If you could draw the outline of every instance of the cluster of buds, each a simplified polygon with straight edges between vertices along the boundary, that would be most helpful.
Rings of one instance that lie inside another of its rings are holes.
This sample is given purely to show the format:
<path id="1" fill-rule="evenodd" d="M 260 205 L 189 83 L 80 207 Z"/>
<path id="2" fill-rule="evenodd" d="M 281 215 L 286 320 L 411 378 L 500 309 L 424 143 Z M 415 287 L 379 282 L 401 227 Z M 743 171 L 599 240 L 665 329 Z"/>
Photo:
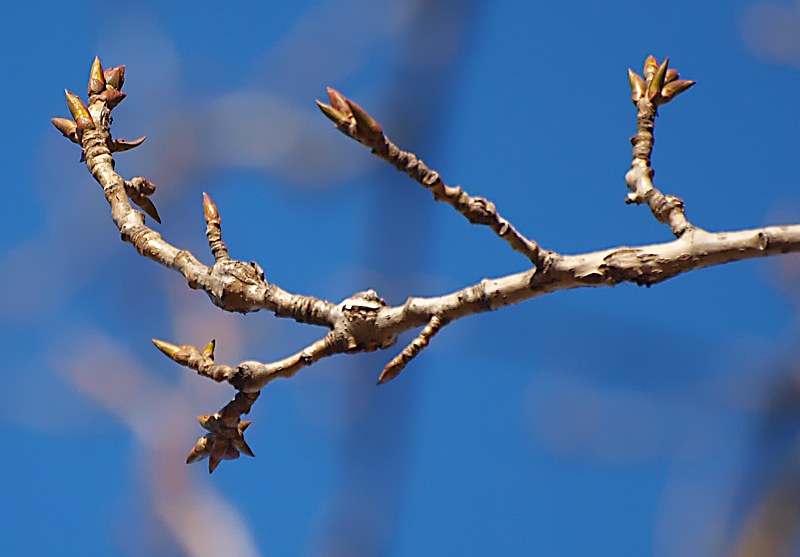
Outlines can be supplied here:
<path id="1" fill-rule="evenodd" d="M 340 131 L 366 145 L 370 145 L 383 137 L 383 131 L 381 125 L 372 118 L 363 108 L 334 89 L 328 86 L 327 92 L 331 105 L 325 104 L 318 100 L 316 101 L 318 106 L 325 116 L 333 122 Z"/>
<path id="2" fill-rule="evenodd" d="M 240 414 L 226 415 L 225 409 L 212 415 L 201 415 L 196 418 L 201 426 L 209 432 L 198 440 L 186 458 L 186 463 L 193 463 L 208 458 L 209 462 L 208 467 L 209 473 L 213 473 L 222 460 L 233 460 L 238 459 L 242 453 L 251 457 L 255 456 L 244 438 L 244 432 L 250 425 L 252 421 L 240 421 Z"/>
<path id="3" fill-rule="evenodd" d="M 99 58 L 95 57 L 90 73 L 88 88 L 89 99 L 90 103 L 97 100 L 105 102 L 110 111 L 116 106 L 127 96 L 121 90 L 124 83 L 125 66 L 118 66 L 103 71 Z M 86 105 L 77 95 L 65 89 L 68 107 L 72 116 L 72 120 L 64 118 L 55 118 L 51 120 L 55 127 L 66 137 L 75 143 L 80 145 L 83 132 L 88 129 L 95 129 L 95 123 Z M 139 145 L 145 139 L 142 138 L 133 142 L 115 141 L 117 145 L 108 147 L 113 151 L 124 151 Z"/>
<path id="4" fill-rule="evenodd" d="M 90 106 L 98 102 L 103 102 L 109 111 L 116 107 L 126 96 L 121 90 L 124 83 L 125 73 L 125 65 L 103 70 L 99 58 L 95 57 L 90 73 L 88 88 L 89 102 Z M 72 92 L 65 90 L 68 107 L 72 118 L 52 118 L 51 122 L 64 136 L 74 143 L 82 145 L 84 131 L 96 129 L 96 124 L 86 104 Z M 148 197 L 155 191 L 155 185 L 143 179 L 135 178 L 130 182 L 126 182 L 126 191 L 133 202 L 140 207 L 157 222 L 161 223 L 157 210 Z M 146 138 L 142 137 L 132 141 L 112 138 L 109 130 L 106 129 L 106 146 L 112 153 L 128 151 L 142 144 Z"/>
<path id="5" fill-rule="evenodd" d="M 644 78 L 632 70 L 627 70 L 632 93 L 632 100 L 635 105 L 643 98 L 649 99 L 656 107 L 665 104 L 694 85 L 695 81 L 680 79 L 680 75 L 677 70 L 668 67 L 669 59 L 665 58 L 660 65 L 652 55 L 645 60 L 643 71 Z"/>
<path id="6" fill-rule="evenodd" d="M 242 453 L 253 458 L 254 454 L 244 438 L 244 433 L 251 423 L 250 421 L 242 421 L 241 416 L 248 413 L 261 392 L 247 393 L 240 390 L 231 402 L 214 414 L 197 416 L 198 422 L 208 433 L 198 439 L 186 459 L 187 464 L 209 459 L 209 473 L 213 472 L 223 460 L 237 460 Z M 177 363 L 196 369 L 204 365 L 214 366 L 215 341 L 211 340 L 202 350 L 190 345 L 179 346 L 153 338 L 153 342 L 159 350 Z"/>
<path id="7" fill-rule="evenodd" d="M 125 69 L 124 65 L 111 68 L 104 71 L 98 57 L 96 57 L 91 68 L 90 77 L 88 88 L 88 93 L 90 97 L 90 102 L 94 100 L 92 97 L 96 95 L 99 100 L 104 101 L 110 110 L 116 107 L 126 96 L 121 90 L 124 83 Z"/>

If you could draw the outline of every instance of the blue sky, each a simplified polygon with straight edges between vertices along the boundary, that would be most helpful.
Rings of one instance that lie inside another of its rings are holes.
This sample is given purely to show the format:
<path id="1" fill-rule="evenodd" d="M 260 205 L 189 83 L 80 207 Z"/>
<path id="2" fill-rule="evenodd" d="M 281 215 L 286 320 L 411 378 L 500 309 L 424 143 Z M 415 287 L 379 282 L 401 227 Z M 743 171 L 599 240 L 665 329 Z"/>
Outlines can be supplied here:
<path id="1" fill-rule="evenodd" d="M 800 3 L 789 0 L 682 1 L 653 5 L 587 2 L 349 0 L 219 5 L 198 3 L 42 3 L 4 7 L 0 37 L 6 55 L 2 94 L 6 117 L 4 233 L 0 239 L 0 313 L 6 368 L 0 376 L 0 417 L 5 425 L 3 545 L 7 554 L 170 555 L 521 555 L 707 556 L 749 547 L 762 510 L 797 481 L 797 258 L 751 261 L 692 273 L 648 289 L 631 286 L 559 293 L 451 325 L 394 382 L 376 389 L 376 376 L 396 351 L 331 358 L 265 390 L 253 410 L 248 439 L 258 458 L 224 463 L 210 479 L 204 465 L 184 466 L 183 459 L 201 431 L 193 416 L 216 411 L 233 391 L 194 376 L 157 353 L 150 337 L 198 345 L 216 337 L 219 361 L 278 360 L 319 337 L 320 331 L 263 314 L 224 315 L 175 276 L 121 243 L 100 190 L 48 119 L 67 114 L 62 89 L 84 93 L 91 60 L 127 65 L 126 100 L 115 112 L 115 137 L 149 136 L 145 145 L 116 159 L 123 176 L 145 175 L 159 186 L 155 197 L 165 238 L 208 261 L 200 193 L 207 190 L 219 206 L 225 238 L 235 258 L 259 261 L 269 280 L 290 291 L 338 300 L 370 287 L 395 304 L 412 295 L 436 295 L 525 268 L 526 260 L 332 129 L 313 104 L 330 84 L 366 107 L 400 146 L 413 150 L 449 182 L 490 199 L 517 228 L 550 249 L 570 253 L 671 240 L 647 209 L 623 204 L 635 116 L 625 73 L 652 52 L 699 85 L 660 111 L 653 160 L 658 188 L 684 198 L 690 220 L 712 231 L 800 221 L 800 182 L 796 174 L 800 53 Z"/>

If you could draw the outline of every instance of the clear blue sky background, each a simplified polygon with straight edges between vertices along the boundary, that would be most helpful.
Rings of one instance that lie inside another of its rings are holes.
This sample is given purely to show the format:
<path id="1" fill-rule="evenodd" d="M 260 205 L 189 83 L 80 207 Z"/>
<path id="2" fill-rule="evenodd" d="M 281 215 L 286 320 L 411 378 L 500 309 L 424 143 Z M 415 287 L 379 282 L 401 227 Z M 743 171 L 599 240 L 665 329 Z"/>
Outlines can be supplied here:
<path id="1" fill-rule="evenodd" d="M 594 2 L 349 0 L 240 3 L 30 3 L 4 6 L 0 26 L 4 65 L 1 92 L 5 118 L 3 232 L 0 242 L 0 323 L 5 366 L 0 378 L 3 555 L 381 555 L 519 555 L 722 556 L 745 543 L 772 489 L 796 485 L 798 265 L 795 259 L 753 261 L 696 272 L 650 289 L 633 287 L 564 292 L 453 324 L 394 383 L 374 388 L 379 371 L 400 347 L 378 354 L 332 358 L 266 389 L 253 411 L 249 440 L 258 458 L 224 463 L 209 479 L 205 465 L 184 466 L 183 459 L 201 430 L 193 418 L 223 406 L 233 391 L 193 376 L 164 358 L 148 343 L 151 337 L 198 345 L 217 337 L 220 361 L 282 359 L 322 333 L 263 313 L 236 317 L 216 311 L 204 296 L 120 242 L 101 192 L 78 160 L 78 150 L 51 128 L 50 117 L 67 115 L 62 88 L 83 93 L 94 54 L 107 65 L 127 64 L 127 99 L 115 112 L 115 135 L 150 138 L 141 148 L 117 157 L 119 172 L 153 179 L 165 238 L 207 260 L 200 192 L 209 191 L 223 215 L 223 232 L 235 258 L 259 261 L 269 279 L 287 290 L 338 300 L 372 287 L 394 304 L 412 295 L 434 295 L 525 268 L 525 261 L 487 230 L 478 229 L 332 129 L 313 104 L 331 84 L 366 106 L 400 145 L 415 151 L 450 182 L 494 201 L 503 215 L 546 247 L 568 253 L 671 240 L 646 209 L 623 204 L 635 118 L 625 71 L 654 53 L 700 84 L 661 111 L 654 160 L 657 186 L 685 199 L 689 218 L 712 231 L 800 221 L 800 180 L 797 176 L 800 3 L 789 0 Z"/>

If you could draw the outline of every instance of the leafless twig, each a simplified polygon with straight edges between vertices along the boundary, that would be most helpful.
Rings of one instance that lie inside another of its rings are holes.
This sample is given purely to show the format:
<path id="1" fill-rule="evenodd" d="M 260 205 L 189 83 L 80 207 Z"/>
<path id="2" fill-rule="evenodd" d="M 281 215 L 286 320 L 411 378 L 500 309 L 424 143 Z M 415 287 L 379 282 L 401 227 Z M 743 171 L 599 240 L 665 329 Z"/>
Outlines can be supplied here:
<path id="1" fill-rule="evenodd" d="M 428 189 L 436 200 L 448 203 L 472 223 L 488 226 L 513 249 L 525 255 L 534 266 L 526 271 L 476 283 L 455 292 L 432 298 L 411 297 L 401 306 L 388 306 L 374 290 L 357 293 L 338 303 L 288 292 L 267 281 L 259 264 L 232 259 L 223 240 L 219 210 L 207 194 L 203 194 L 206 234 L 215 262 L 209 268 L 190 252 L 172 245 L 145 223 L 145 216 L 131 207 L 129 197 L 157 221 L 159 216 L 150 198 L 156 188 L 143 177 L 126 181 L 114 169 L 113 153 L 136 147 L 143 141 L 127 142 L 111 139 L 110 112 L 123 100 L 124 66 L 104 71 L 96 58 L 90 76 L 88 107 L 77 95 L 66 92 L 72 119 L 56 118 L 52 122 L 68 139 L 81 145 L 88 170 L 102 187 L 123 240 L 132 244 L 141 254 L 183 275 L 191 288 L 204 290 L 215 305 L 225 310 L 244 313 L 264 309 L 299 322 L 328 328 L 327 335 L 294 355 L 272 363 L 246 361 L 233 366 L 215 363 L 213 341 L 203 349 L 154 340 L 157 347 L 174 361 L 216 381 L 226 381 L 239 391 L 233 401 L 219 412 L 197 418 L 209 433 L 198 441 L 186 461 L 209 457 L 211 472 L 222 460 L 252 453 L 242 437 L 249 422 L 241 422 L 263 387 L 277 377 L 289 377 L 321 358 L 339 353 L 358 353 L 390 348 L 403 331 L 423 327 L 417 338 L 386 366 L 378 383 L 394 379 L 442 327 L 462 317 L 493 310 L 556 291 L 584 287 L 610 286 L 625 282 L 649 286 L 695 269 L 751 258 L 800 251 L 800 225 L 776 226 L 729 232 L 710 233 L 688 222 L 682 199 L 661 193 L 653 184 L 653 171 L 650 162 L 656 111 L 695 83 L 679 79 L 679 73 L 649 56 L 642 77 L 629 69 L 633 103 L 637 106 L 637 134 L 632 138 L 633 160 L 626 179 L 629 203 L 647 204 L 658 221 L 668 224 L 677 239 L 667 243 L 615 248 L 569 256 L 542 249 L 536 241 L 525 237 L 484 198 L 470 196 L 459 187 L 449 186 L 414 154 L 400 149 L 384 135 L 382 128 L 363 108 L 329 87 L 330 105 L 318 102 L 320 109 L 343 133 L 370 148 L 372 152 Z"/>

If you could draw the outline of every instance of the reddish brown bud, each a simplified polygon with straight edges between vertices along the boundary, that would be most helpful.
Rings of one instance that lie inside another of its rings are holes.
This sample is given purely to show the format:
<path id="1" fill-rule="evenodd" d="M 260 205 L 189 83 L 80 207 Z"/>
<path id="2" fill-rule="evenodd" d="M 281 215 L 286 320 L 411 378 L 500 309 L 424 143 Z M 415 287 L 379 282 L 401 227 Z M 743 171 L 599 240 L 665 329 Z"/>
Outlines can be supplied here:
<path id="1" fill-rule="evenodd" d="M 209 458 L 209 473 L 212 473 L 218 466 L 220 462 L 225 455 L 228 447 L 227 443 L 219 439 L 215 439 L 211 444 Z"/>
<path id="2" fill-rule="evenodd" d="M 215 425 L 218 421 L 215 415 L 198 415 L 197 418 L 198 423 L 205 429 L 209 431 L 213 431 Z"/>
<path id="3" fill-rule="evenodd" d="M 115 152 L 123 152 L 134 148 L 139 146 L 146 140 L 146 136 L 144 136 L 132 141 L 126 141 L 122 139 L 111 140 L 109 147 L 110 151 Z"/>
<path id="4" fill-rule="evenodd" d="M 356 103 L 348 99 L 347 102 L 357 123 L 358 129 L 366 134 L 369 138 L 375 138 L 383 135 L 382 127 L 362 108 Z"/>
<path id="5" fill-rule="evenodd" d="M 207 193 L 203 192 L 203 202 L 204 216 L 207 223 L 212 221 L 219 221 L 220 219 L 218 211 L 216 206 L 208 195 Z"/>
<path id="6" fill-rule="evenodd" d="M 91 118 L 79 117 L 76 121 L 76 127 L 78 132 L 82 134 L 85 130 L 90 129 L 94 129 L 94 123 Z"/>
<path id="7" fill-rule="evenodd" d="M 187 464 L 193 463 L 202 460 L 208 456 L 208 438 L 204 436 L 204 437 L 199 438 L 195 445 L 190 452 L 186 459 Z"/>
<path id="8" fill-rule="evenodd" d="M 126 94 L 116 89 L 112 88 L 108 88 L 100 94 L 99 98 L 105 101 L 107 105 L 110 110 L 114 108 L 126 98 Z"/>
<path id="9" fill-rule="evenodd" d="M 228 445 L 225 453 L 222 457 L 223 460 L 234 460 L 240 458 L 240 453 L 234 445 Z"/>
<path id="10" fill-rule="evenodd" d="M 101 92 L 105 89 L 106 83 L 102 66 L 98 57 L 95 57 L 90 73 L 90 77 L 88 89 L 88 94 L 97 94 Z"/>
<path id="11" fill-rule="evenodd" d="M 51 121 L 56 128 L 67 138 L 71 141 L 78 144 L 80 143 L 77 136 L 77 124 L 72 120 L 64 118 L 52 118 Z"/>
<path id="12" fill-rule="evenodd" d="M 338 112 L 344 115 L 345 118 L 350 115 L 350 108 L 348 104 L 347 100 L 341 93 L 334 89 L 328 86 L 327 91 L 329 99 L 331 103 L 331 107 Z"/>
<path id="13" fill-rule="evenodd" d="M 141 196 L 142 197 L 132 198 L 132 199 L 136 205 L 142 209 L 146 214 L 155 220 L 158 224 L 162 223 L 160 216 L 153 202 L 147 197 Z"/>
<path id="14" fill-rule="evenodd" d="M 125 67 L 124 65 L 106 69 L 104 75 L 105 81 L 107 85 L 112 87 L 119 91 L 121 90 L 124 83 Z"/>

